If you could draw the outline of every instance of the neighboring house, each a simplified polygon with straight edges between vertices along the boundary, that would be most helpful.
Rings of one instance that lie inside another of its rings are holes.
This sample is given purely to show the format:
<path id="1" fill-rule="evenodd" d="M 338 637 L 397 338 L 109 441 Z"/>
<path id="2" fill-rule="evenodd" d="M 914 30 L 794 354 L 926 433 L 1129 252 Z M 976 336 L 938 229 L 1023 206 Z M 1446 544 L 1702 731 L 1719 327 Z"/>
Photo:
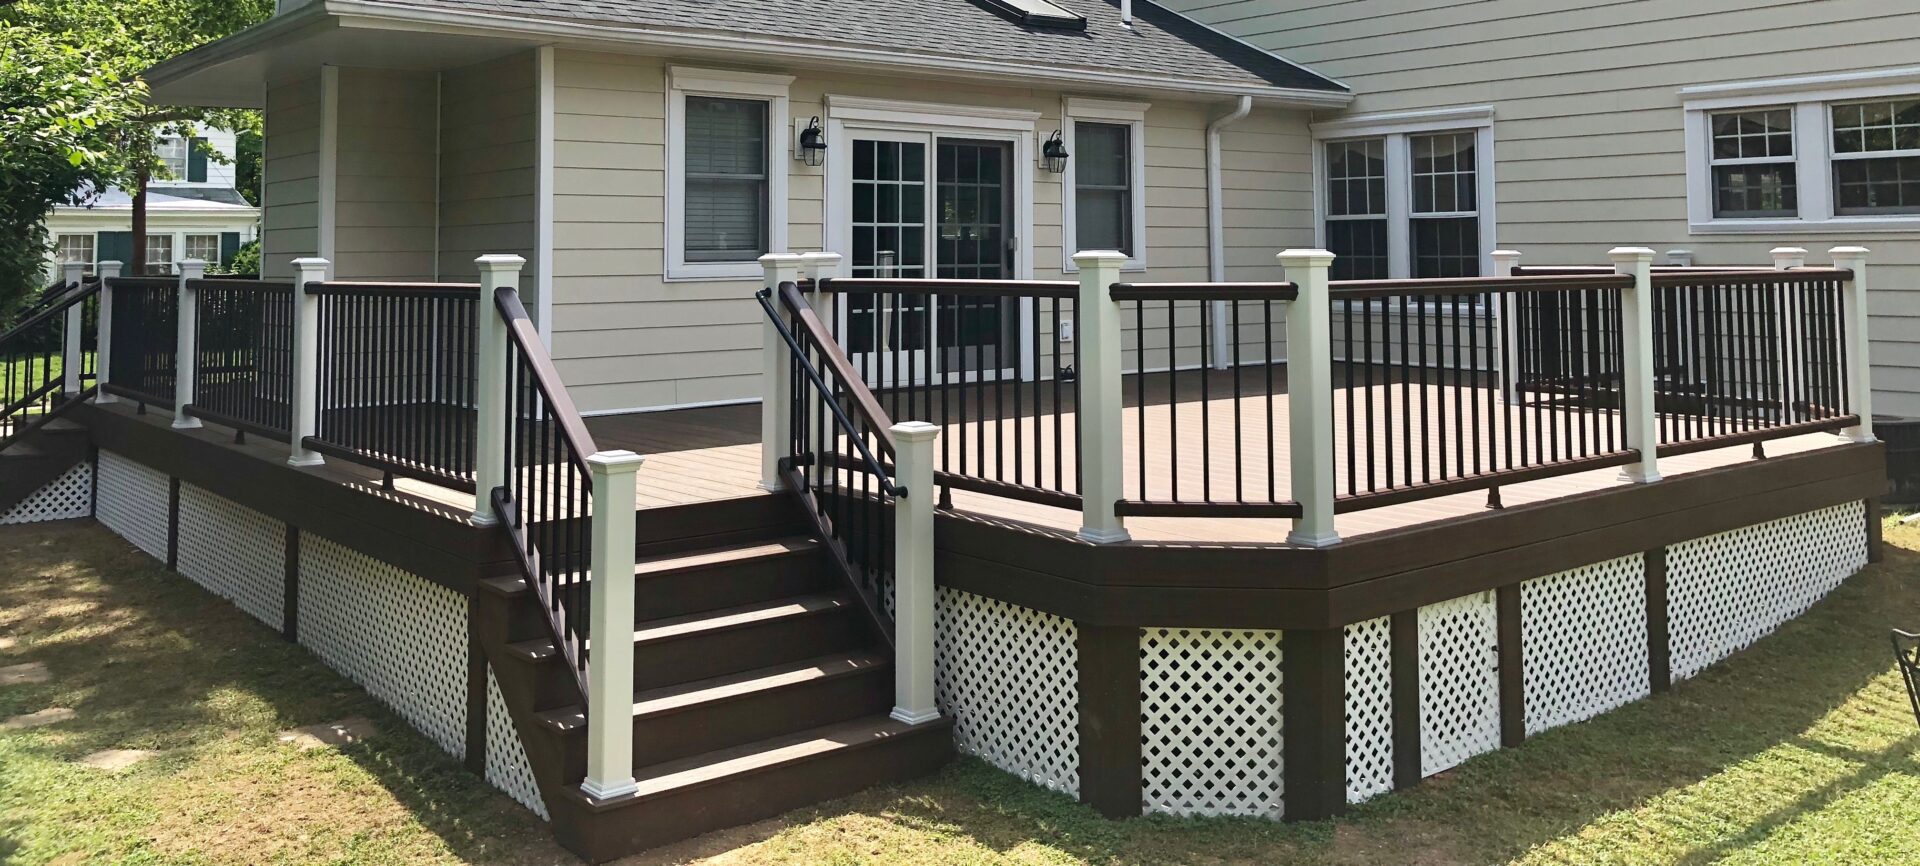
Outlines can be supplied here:
<path id="1" fill-rule="evenodd" d="M 1352 105 L 1313 115 L 1316 238 L 1380 276 L 1402 276 L 1426 255 L 1425 242 L 1453 218 L 1444 195 L 1429 205 L 1418 184 L 1433 134 L 1452 134 L 1461 144 L 1431 154 L 1481 176 L 1477 247 L 1521 250 L 1526 264 L 1593 264 L 1612 243 L 1644 244 L 1704 266 L 1764 261 L 1769 248 L 1786 244 L 1808 248 L 1817 260 L 1836 243 L 1868 245 L 1881 269 L 1873 284 L 1871 309 L 1876 413 L 1920 419 L 1920 72 L 1912 63 L 1920 42 L 1920 12 L 1902 5 L 1850 0 L 1818 3 L 1665 1 L 1581 3 L 1540 0 L 1371 0 L 1334 4 L 1303 4 L 1266 0 L 1172 0 L 1167 4 L 1219 30 L 1312 67 L 1352 87 Z M 1386 192 L 1361 206 L 1344 208 L 1333 193 L 1369 182 Z M 1478 150 L 1463 150 L 1465 135 L 1477 136 Z M 1456 211 L 1475 211 L 1475 205 L 1456 198 Z"/>
<path id="2" fill-rule="evenodd" d="M 168 174 L 150 181 L 147 200 L 148 231 L 144 242 L 149 273 L 171 273 L 174 262 L 189 258 L 203 259 L 213 271 L 225 268 L 242 245 L 257 238 L 260 210 L 250 205 L 235 187 L 236 135 L 226 130 L 202 129 L 190 138 L 170 135 L 160 142 L 157 153 Z M 98 261 L 132 261 L 134 239 L 131 230 L 132 194 L 110 187 L 84 206 L 58 206 L 45 222 L 55 247 L 48 266 L 51 273 L 63 262 L 82 262 L 90 267 Z"/>
<path id="3" fill-rule="evenodd" d="M 170 60 L 149 73 L 157 102 L 264 107 L 266 126 L 264 270 L 285 277 L 291 258 L 317 254 L 332 261 L 340 279 L 472 279 L 476 254 L 515 251 L 531 261 L 523 292 L 583 410 L 600 413 L 747 401 L 759 394 L 757 256 L 768 251 L 830 249 L 846 254 L 855 274 L 870 274 L 880 250 L 894 251 L 901 275 L 1059 278 L 1076 248 L 1117 247 L 1131 253 L 1130 279 L 1270 279 L 1277 250 L 1310 242 L 1306 110 L 1341 106 L 1351 97 L 1341 85 L 1142 1 L 1131 27 L 1103 0 L 999 4 L 1057 8 L 1063 20 L 1019 22 L 981 2 L 704 3 L 645 0 L 591 4 L 430 1 L 297 5 L 261 27 Z M 1056 129 L 1070 155 L 1061 174 L 1049 170 L 1041 151 Z M 817 118 L 826 151 L 809 160 L 799 142 Z"/>

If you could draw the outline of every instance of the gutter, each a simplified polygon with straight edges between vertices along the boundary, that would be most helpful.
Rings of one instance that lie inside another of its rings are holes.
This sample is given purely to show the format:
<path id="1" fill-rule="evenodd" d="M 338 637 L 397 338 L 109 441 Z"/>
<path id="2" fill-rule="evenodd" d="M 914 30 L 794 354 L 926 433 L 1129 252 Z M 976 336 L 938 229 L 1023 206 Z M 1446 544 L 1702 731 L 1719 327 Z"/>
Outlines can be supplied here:
<path id="1" fill-rule="evenodd" d="M 1206 128 L 1205 182 L 1207 201 L 1207 233 L 1209 281 L 1216 284 L 1226 282 L 1226 266 L 1224 256 L 1224 229 L 1222 175 L 1221 131 L 1250 115 L 1253 98 L 1242 95 L 1233 109 L 1211 121 Z M 1212 306 L 1215 334 L 1225 333 L 1227 326 L 1227 308 L 1225 302 L 1214 302 Z M 1211 364 L 1216 368 L 1226 368 L 1229 363 L 1227 341 L 1216 340 Z"/>

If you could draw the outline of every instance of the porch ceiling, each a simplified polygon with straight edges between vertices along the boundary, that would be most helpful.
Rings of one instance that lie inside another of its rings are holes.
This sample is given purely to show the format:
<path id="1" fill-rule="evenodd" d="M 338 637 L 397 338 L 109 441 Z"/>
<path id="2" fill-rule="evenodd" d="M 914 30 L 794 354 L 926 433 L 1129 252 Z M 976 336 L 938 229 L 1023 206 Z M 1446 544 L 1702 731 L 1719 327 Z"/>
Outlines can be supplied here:
<path id="1" fill-rule="evenodd" d="M 307 73 L 323 65 L 417 71 L 433 71 L 463 67 L 528 49 L 539 44 L 539 40 L 413 30 L 405 31 L 363 27 L 326 13 L 319 3 L 288 14 L 226 39 L 205 45 L 153 67 L 147 73 L 153 103 L 163 105 L 264 109 L 266 84 Z"/>

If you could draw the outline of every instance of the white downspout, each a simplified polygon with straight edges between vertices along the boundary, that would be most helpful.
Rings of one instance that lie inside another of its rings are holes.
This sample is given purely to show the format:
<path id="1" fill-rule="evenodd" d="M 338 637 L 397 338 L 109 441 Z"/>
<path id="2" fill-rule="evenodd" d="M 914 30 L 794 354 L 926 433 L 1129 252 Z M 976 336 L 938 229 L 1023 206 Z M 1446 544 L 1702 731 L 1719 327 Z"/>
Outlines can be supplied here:
<path id="1" fill-rule="evenodd" d="M 1226 283 L 1226 267 L 1224 255 L 1224 230 L 1221 159 L 1221 131 L 1248 116 L 1252 107 L 1252 97 L 1240 96 L 1234 109 L 1208 123 L 1206 131 L 1206 164 L 1207 230 L 1209 282 Z M 1211 366 L 1221 370 L 1229 365 L 1230 343 L 1217 337 L 1213 341 Z M 1214 302 L 1212 306 L 1213 334 L 1218 335 L 1227 333 L 1228 309 L 1225 302 Z"/>
<path id="2" fill-rule="evenodd" d="M 1133 27 L 1132 0 L 1120 0 L 1120 10 L 1122 25 L 1129 28 Z"/>

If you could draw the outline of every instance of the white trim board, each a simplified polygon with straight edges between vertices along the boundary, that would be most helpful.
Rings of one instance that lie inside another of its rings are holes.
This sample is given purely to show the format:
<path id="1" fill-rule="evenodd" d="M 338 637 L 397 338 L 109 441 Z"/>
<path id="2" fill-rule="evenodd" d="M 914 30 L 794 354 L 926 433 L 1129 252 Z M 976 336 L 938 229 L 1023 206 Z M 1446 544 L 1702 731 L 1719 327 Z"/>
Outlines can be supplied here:
<path id="1" fill-rule="evenodd" d="M 536 94 L 536 231 L 534 263 L 537 299 L 537 327 L 542 340 L 551 351 L 553 343 L 555 230 L 556 126 L 557 107 L 556 94 L 555 52 L 553 46 L 541 46 L 535 51 Z"/>
<path id="2" fill-rule="evenodd" d="M 687 96 L 697 96 L 755 100 L 767 102 L 767 251 L 786 252 L 789 235 L 789 180 L 791 120 L 788 91 L 794 76 L 672 66 L 667 69 L 667 176 L 665 206 L 666 281 L 710 281 L 749 279 L 764 274 L 759 261 L 733 262 L 689 262 L 685 260 L 685 124 Z"/>

